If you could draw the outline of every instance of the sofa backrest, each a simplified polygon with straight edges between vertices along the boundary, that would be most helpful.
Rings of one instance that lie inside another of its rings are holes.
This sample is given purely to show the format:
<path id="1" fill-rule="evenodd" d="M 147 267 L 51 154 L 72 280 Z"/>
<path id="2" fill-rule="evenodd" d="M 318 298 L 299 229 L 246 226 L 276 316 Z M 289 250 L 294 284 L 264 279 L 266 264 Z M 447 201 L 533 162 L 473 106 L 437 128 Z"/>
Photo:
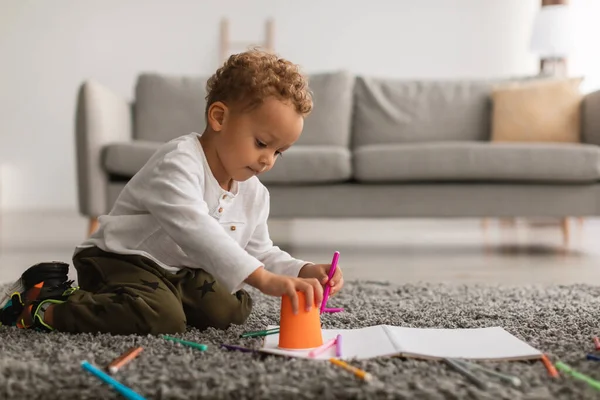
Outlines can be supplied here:
<path id="1" fill-rule="evenodd" d="M 584 96 L 582 104 L 582 140 L 584 143 L 593 144 L 600 146 L 600 91 L 595 91 Z"/>
<path id="2" fill-rule="evenodd" d="M 206 85 L 207 77 L 195 77 L 175 76 L 147 73 L 139 75 L 135 90 L 134 137 L 141 140 L 165 142 L 179 136 L 194 132 L 203 132 L 205 128 Z M 314 110 L 306 119 L 303 133 L 297 143 L 304 145 L 327 145 L 349 147 L 353 104 L 353 95 L 354 77 L 345 71 L 309 75 L 309 86 L 313 94 Z"/>
<path id="3" fill-rule="evenodd" d="M 139 76 L 135 89 L 134 135 L 136 139 L 152 141 L 165 142 L 180 136 L 193 132 L 203 132 L 205 127 L 204 111 L 205 107 L 205 87 L 208 77 L 187 77 L 145 73 Z"/>
<path id="4" fill-rule="evenodd" d="M 489 139 L 490 133 L 491 102 L 490 97 L 492 81 L 465 80 L 445 81 L 430 81 L 383 79 L 367 77 L 357 77 L 354 102 L 355 106 L 352 139 L 354 147 L 372 144 L 407 143 L 442 141 L 480 141 Z"/>
<path id="5" fill-rule="evenodd" d="M 297 143 L 303 145 L 327 145 L 349 147 L 350 143 L 353 105 L 354 76 L 346 72 L 335 72 L 309 75 L 309 87 L 313 95 L 313 110 L 306 118 L 303 132 Z"/>

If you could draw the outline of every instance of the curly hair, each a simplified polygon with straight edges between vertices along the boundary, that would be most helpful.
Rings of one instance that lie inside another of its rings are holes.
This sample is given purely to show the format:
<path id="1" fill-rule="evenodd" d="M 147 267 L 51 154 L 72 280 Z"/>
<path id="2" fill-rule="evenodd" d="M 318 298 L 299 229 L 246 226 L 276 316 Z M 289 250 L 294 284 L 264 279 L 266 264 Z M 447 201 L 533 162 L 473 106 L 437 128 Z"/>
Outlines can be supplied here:
<path id="1" fill-rule="evenodd" d="M 306 116 L 311 112 L 313 105 L 312 96 L 308 86 L 307 78 L 300 72 L 299 67 L 289 61 L 272 54 L 257 49 L 253 49 L 242 53 L 231 55 L 228 59 L 206 83 L 206 104 L 205 115 L 207 116 L 209 108 L 213 103 L 220 101 L 226 104 L 239 103 L 245 108 L 251 109 L 263 103 L 265 99 L 272 96 L 282 101 L 291 103 L 299 114 Z"/>

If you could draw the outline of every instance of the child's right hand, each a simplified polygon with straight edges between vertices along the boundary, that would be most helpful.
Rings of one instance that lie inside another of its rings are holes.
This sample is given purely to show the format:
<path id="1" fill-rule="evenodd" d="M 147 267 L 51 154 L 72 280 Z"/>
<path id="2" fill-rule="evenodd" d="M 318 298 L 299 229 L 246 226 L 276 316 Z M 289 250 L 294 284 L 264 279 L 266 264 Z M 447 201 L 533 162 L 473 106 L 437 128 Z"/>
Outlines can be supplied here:
<path id="1" fill-rule="evenodd" d="M 252 273 L 245 281 L 245 282 L 261 291 L 262 293 L 273 296 L 280 297 L 287 294 L 290 298 L 294 314 L 296 314 L 299 308 L 297 291 L 305 293 L 306 304 L 304 305 L 308 312 L 313 306 L 313 300 L 317 307 L 321 304 L 323 297 L 323 287 L 316 278 L 301 278 L 278 275 L 270 272 L 261 267 Z"/>

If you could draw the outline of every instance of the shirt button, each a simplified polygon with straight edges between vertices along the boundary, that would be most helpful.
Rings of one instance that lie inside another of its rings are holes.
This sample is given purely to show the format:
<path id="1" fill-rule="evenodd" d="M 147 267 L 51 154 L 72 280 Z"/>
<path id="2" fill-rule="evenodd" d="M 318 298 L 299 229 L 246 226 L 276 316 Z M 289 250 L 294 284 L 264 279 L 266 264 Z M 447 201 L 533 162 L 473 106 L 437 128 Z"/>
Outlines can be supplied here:
<path id="1" fill-rule="evenodd" d="M 223 212 L 223 208 L 221 206 L 218 210 L 219 213 L 222 213 Z"/>
<path id="2" fill-rule="evenodd" d="M 222 198 L 222 199 L 226 199 L 227 197 L 227 195 L 223 195 Z"/>
<path id="3" fill-rule="evenodd" d="M 236 230 L 236 226 L 231 226 L 230 229 L 231 231 L 235 231 Z"/>

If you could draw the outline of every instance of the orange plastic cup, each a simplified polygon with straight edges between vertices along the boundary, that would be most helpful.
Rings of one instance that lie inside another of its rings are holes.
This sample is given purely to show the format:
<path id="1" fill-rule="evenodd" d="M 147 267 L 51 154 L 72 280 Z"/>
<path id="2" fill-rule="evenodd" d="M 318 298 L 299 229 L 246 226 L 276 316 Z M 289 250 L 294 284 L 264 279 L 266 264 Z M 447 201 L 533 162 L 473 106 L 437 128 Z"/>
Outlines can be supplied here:
<path id="1" fill-rule="evenodd" d="M 314 304 L 310 311 L 306 312 L 306 302 L 304 292 L 297 292 L 299 304 L 299 309 L 298 314 L 294 315 L 291 301 L 289 296 L 283 296 L 281 304 L 279 344 L 279 348 L 290 350 L 299 350 L 315 348 L 323 344 L 319 306 Z"/>

